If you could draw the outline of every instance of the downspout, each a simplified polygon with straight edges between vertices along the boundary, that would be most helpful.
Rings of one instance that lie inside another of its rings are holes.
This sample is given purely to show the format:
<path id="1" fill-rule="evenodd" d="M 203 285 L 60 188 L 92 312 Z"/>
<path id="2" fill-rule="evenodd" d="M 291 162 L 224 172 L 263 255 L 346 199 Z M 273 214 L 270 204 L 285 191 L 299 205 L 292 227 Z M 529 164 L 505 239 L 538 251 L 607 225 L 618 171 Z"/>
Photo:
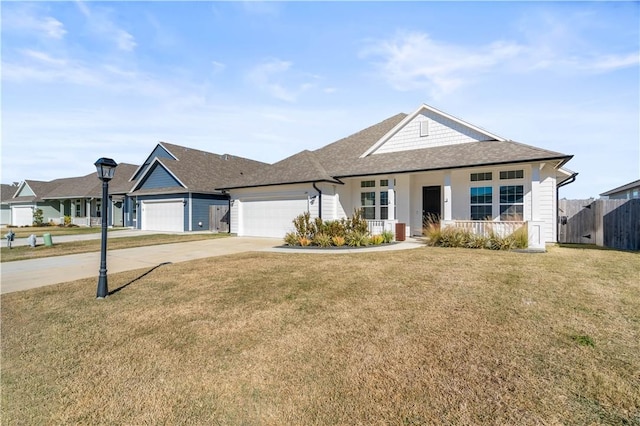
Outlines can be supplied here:
<path id="1" fill-rule="evenodd" d="M 578 173 L 573 173 L 571 177 L 560 184 L 556 186 L 556 200 L 557 212 L 556 235 L 556 242 L 559 243 L 560 228 L 561 224 L 561 220 L 559 204 L 559 189 L 564 186 L 568 185 L 575 182 Z"/>
<path id="2" fill-rule="evenodd" d="M 318 216 L 321 220 L 322 218 L 322 191 L 316 186 L 316 182 L 313 182 L 312 185 L 315 190 L 319 193 L 319 199 Z"/>

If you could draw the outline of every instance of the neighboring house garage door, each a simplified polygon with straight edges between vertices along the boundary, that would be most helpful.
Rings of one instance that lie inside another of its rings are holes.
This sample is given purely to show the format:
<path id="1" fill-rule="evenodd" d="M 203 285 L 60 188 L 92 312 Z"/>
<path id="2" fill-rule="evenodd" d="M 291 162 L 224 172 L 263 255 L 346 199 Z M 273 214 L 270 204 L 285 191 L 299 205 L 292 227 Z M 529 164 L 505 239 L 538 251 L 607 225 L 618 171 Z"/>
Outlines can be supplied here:
<path id="1" fill-rule="evenodd" d="M 32 207 L 28 206 L 13 206 L 12 209 L 12 225 L 17 226 L 29 226 L 33 225 L 33 211 Z"/>
<path id="2" fill-rule="evenodd" d="M 280 238 L 284 237 L 286 233 L 294 230 L 292 222 L 294 218 L 308 210 L 308 202 L 306 197 L 301 199 L 269 200 L 248 200 L 242 202 L 242 235 L 251 236 L 273 237 Z"/>
<path id="3" fill-rule="evenodd" d="M 184 232 L 184 205 L 182 200 L 163 200 L 161 201 L 142 201 L 142 219 L 141 228 L 144 230 Z"/>

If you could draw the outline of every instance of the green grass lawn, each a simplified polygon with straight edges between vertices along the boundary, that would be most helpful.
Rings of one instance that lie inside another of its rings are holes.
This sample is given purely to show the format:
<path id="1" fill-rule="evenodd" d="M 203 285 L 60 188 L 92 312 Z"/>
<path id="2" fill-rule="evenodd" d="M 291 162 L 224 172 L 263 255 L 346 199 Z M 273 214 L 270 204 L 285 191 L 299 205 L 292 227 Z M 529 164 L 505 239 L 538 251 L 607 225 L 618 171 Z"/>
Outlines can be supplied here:
<path id="1" fill-rule="evenodd" d="M 640 253 L 555 247 L 542 254 L 435 248 L 390 252 L 333 255 L 254 253 L 205 259 L 110 275 L 110 289 L 123 288 L 105 300 L 95 300 L 95 278 L 1 295 L 2 424 L 398 424 L 525 424 L 640 424 Z"/>
<path id="2" fill-rule="evenodd" d="M 101 239 L 82 241 L 77 241 L 62 243 L 56 243 L 53 238 L 54 245 L 47 247 L 41 243 L 37 246 L 33 248 L 29 246 L 16 246 L 11 249 L 3 246 L 0 250 L 0 262 L 5 262 L 67 255 L 100 251 L 101 249 Z M 225 233 L 217 233 L 153 234 L 151 233 L 147 235 L 128 237 L 108 238 L 108 250 L 113 250 L 162 244 L 195 241 L 206 239 L 224 238 L 232 235 Z"/>

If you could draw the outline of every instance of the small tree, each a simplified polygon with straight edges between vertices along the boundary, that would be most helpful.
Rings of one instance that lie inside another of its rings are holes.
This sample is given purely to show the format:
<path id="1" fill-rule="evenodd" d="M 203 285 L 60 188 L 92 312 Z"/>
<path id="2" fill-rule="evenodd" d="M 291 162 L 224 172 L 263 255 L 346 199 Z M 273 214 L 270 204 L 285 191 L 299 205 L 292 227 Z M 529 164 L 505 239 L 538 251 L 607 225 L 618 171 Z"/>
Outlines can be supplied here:
<path id="1" fill-rule="evenodd" d="M 36 226 L 42 226 L 44 222 L 43 213 L 42 209 L 38 208 L 36 208 L 33 213 L 33 224 Z"/>

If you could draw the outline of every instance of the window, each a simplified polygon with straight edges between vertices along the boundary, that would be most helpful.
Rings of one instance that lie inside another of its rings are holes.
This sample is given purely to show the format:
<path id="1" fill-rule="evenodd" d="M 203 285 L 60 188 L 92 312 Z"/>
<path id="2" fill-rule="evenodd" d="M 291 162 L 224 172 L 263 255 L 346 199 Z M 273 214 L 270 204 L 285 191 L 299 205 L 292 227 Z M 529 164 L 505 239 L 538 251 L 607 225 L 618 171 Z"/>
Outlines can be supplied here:
<path id="1" fill-rule="evenodd" d="M 76 200 L 75 205 L 75 216 L 77 217 L 81 217 L 82 215 L 81 211 L 82 207 L 82 205 L 81 200 Z"/>
<path id="2" fill-rule="evenodd" d="M 500 171 L 500 178 L 501 180 L 514 179 L 521 179 L 525 176 L 523 170 L 511 170 L 509 171 Z"/>
<path id="3" fill-rule="evenodd" d="M 471 173 L 470 176 L 470 180 L 473 181 L 491 181 L 492 179 L 492 172 L 486 172 L 482 173 Z"/>
<path id="4" fill-rule="evenodd" d="M 383 220 L 387 220 L 388 218 L 388 192 L 386 191 L 381 191 L 380 194 L 380 219 Z"/>
<path id="5" fill-rule="evenodd" d="M 476 187 L 470 189 L 471 220 L 489 220 L 493 217 L 492 210 L 492 187 Z"/>
<path id="6" fill-rule="evenodd" d="M 363 214 L 364 219 L 375 219 L 375 192 L 361 192 L 361 203 Z"/>
<path id="7" fill-rule="evenodd" d="M 508 186 L 500 186 L 500 221 L 523 221 L 524 217 L 524 193 L 522 185 L 512 185 Z"/>
<path id="8" fill-rule="evenodd" d="M 375 187 L 375 180 L 369 180 L 365 181 L 361 181 L 361 186 L 362 188 Z"/>
<path id="9" fill-rule="evenodd" d="M 102 202 L 98 201 L 96 203 L 96 215 L 97 217 L 101 217 L 101 203 Z"/>
<path id="10" fill-rule="evenodd" d="M 388 179 L 382 179 L 384 180 L 380 180 L 380 187 L 386 187 L 390 186 L 388 184 Z"/>

